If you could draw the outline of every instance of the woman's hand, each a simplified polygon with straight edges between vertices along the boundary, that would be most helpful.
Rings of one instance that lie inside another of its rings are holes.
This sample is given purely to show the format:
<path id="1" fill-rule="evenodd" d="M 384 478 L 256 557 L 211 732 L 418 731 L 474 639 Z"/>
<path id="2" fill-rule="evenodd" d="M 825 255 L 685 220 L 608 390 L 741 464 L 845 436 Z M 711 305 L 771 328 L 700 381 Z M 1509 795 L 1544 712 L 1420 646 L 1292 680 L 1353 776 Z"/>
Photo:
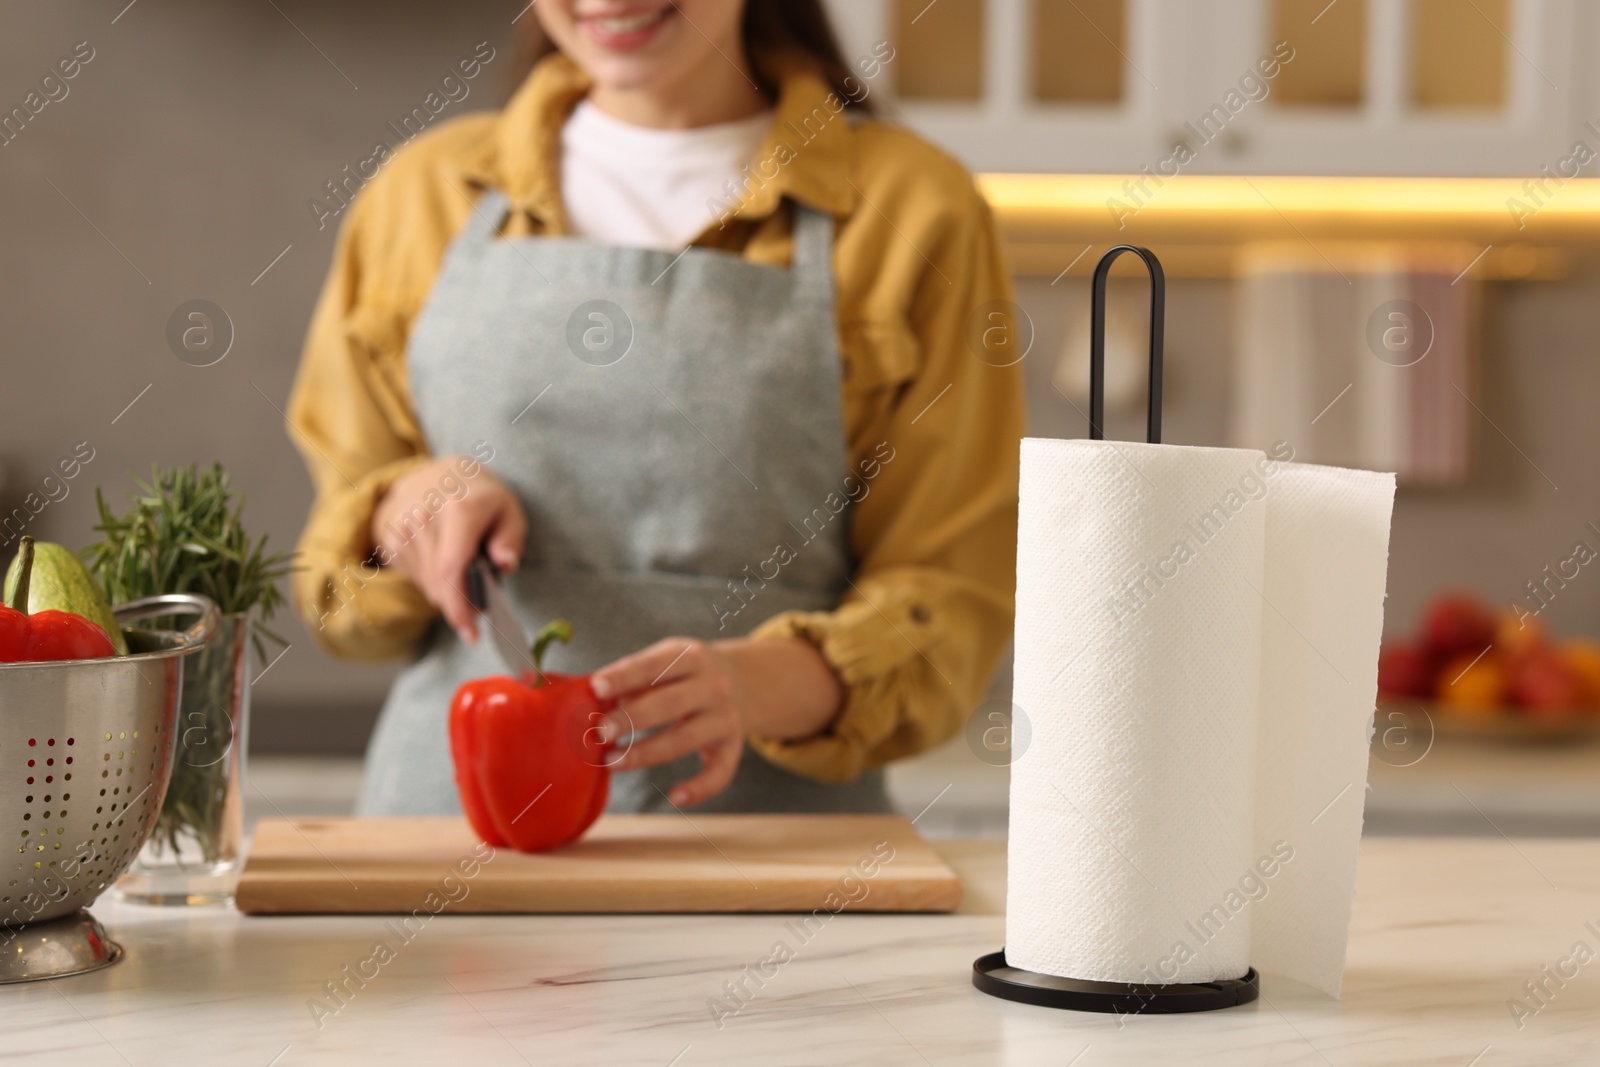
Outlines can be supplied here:
<path id="1" fill-rule="evenodd" d="M 462 456 L 448 456 L 435 459 L 397 479 L 375 509 L 370 530 L 379 560 L 405 574 L 440 611 L 464 641 L 477 642 L 477 614 L 465 593 L 464 572 L 486 540 L 489 557 L 500 571 L 509 572 L 519 565 L 529 524 L 517 498 L 509 488 L 477 460 Z"/>
<path id="2" fill-rule="evenodd" d="M 591 681 L 600 699 L 622 698 L 618 708 L 607 716 L 602 728 L 607 741 L 661 727 L 648 736 L 635 740 L 612 768 L 626 770 L 658 765 L 698 752 L 702 770 L 670 791 L 668 801 L 681 808 L 697 804 L 724 790 L 735 775 L 747 733 L 794 739 L 815 734 L 827 727 L 838 713 L 843 697 L 842 685 L 814 646 L 797 639 L 701 641 L 673 636 L 596 671 Z"/>

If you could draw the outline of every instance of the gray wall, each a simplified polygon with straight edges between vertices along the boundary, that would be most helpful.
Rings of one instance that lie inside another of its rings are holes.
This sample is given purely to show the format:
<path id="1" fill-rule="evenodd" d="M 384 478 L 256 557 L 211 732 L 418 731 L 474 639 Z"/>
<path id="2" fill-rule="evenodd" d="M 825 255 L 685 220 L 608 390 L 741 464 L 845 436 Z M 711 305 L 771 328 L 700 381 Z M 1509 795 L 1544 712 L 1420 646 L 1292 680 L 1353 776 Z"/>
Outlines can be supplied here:
<path id="1" fill-rule="evenodd" d="M 309 483 L 280 419 L 311 307 L 331 253 L 333 228 L 319 232 L 305 202 L 382 136 L 384 124 L 419 103 L 450 65 L 488 39 L 500 52 L 454 112 L 496 104 L 508 87 L 518 2 L 343 4 L 220 4 L 186 0 L 140 0 L 112 23 L 122 5 L 6 4 L 0 11 L 0 108 L 10 110 L 79 41 L 89 40 L 97 55 L 15 141 L 0 148 L 0 371 L 0 498 L 15 503 L 83 440 L 97 452 L 64 499 L 45 508 L 29 532 L 76 546 L 91 539 L 93 485 L 105 485 L 115 499 L 150 463 L 223 462 L 248 494 L 247 520 L 280 547 L 292 546 L 309 505 Z M 1565 557 L 1588 519 L 1600 520 L 1593 412 L 1600 394 L 1600 363 L 1591 356 L 1597 317 L 1593 269 L 1568 282 L 1502 286 L 1493 291 L 1486 326 L 1483 407 L 1561 489 L 1552 489 L 1499 434 L 1483 425 L 1474 480 L 1464 492 L 1404 494 L 1397 508 L 1390 601 L 1391 623 L 1408 627 L 1427 592 L 1447 583 L 1471 584 L 1496 599 L 1510 598 L 1544 565 Z M 259 683 L 255 727 L 256 750 L 359 748 L 392 671 L 331 663 L 296 624 L 282 619 L 294 647 Z M 1225 282 L 1179 282 L 1170 293 L 1167 439 L 1181 444 L 1225 441 L 1230 314 Z M 1037 358 L 1029 358 L 1035 433 L 1077 435 L 1083 427 L 1048 382 L 1071 302 L 1086 299 L 1081 288 L 1027 280 L 1020 295 L 1038 324 Z M 226 359 L 208 368 L 175 359 L 164 338 L 168 317 L 182 302 L 208 298 L 228 311 L 238 335 Z M 1548 614 L 1560 630 L 1600 632 L 1600 573 L 1584 571 Z M 1132 423 L 1112 432 L 1137 437 Z"/>
<path id="2" fill-rule="evenodd" d="M 140 0 L 112 23 L 122 4 L 6 4 L 0 8 L 0 108 L 10 111 L 75 43 L 88 40 L 97 54 L 16 139 L 0 148 L 0 317 L 4 324 L 0 452 L 6 501 L 36 489 L 58 460 L 87 440 L 97 453 L 63 499 L 40 512 L 31 533 L 77 546 L 91 540 L 95 483 L 117 498 L 152 463 L 222 462 L 247 492 L 247 522 L 284 548 L 292 547 L 307 511 L 310 484 L 279 415 L 287 396 L 310 310 L 330 259 L 335 228 L 319 231 L 305 202 L 384 134 L 384 124 L 415 107 L 450 67 L 486 39 L 500 51 L 451 113 L 499 104 L 510 84 L 512 21 L 522 2 L 315 4 L 296 0 L 230 5 L 187 0 Z M 257 747 L 360 746 L 391 670 L 334 664 L 290 620 L 282 619 L 294 647 L 260 682 L 255 723 Z M 177 306 L 196 297 L 216 302 L 232 317 L 237 339 L 222 362 L 201 369 L 175 359 L 165 339 L 166 321 Z M 150 390 L 116 422 L 111 421 L 149 384 Z M 259 273 L 290 245 L 288 253 L 253 285 Z"/>

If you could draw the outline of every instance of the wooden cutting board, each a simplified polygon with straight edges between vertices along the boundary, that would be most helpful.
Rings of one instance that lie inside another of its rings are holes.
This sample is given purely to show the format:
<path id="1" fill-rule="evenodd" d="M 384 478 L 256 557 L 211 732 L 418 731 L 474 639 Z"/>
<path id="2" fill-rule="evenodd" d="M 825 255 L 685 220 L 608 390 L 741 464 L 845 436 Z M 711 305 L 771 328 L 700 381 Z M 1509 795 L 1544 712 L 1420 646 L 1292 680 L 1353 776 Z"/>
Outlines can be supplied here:
<path id="1" fill-rule="evenodd" d="M 250 914 L 397 913 L 600 913 L 886 911 L 950 911 L 961 902 L 961 882 L 904 817 L 893 815 L 663 815 L 603 816 L 580 841 L 546 853 L 525 854 L 484 844 L 460 817 L 267 819 L 259 821 L 235 897 L 239 910 Z"/>

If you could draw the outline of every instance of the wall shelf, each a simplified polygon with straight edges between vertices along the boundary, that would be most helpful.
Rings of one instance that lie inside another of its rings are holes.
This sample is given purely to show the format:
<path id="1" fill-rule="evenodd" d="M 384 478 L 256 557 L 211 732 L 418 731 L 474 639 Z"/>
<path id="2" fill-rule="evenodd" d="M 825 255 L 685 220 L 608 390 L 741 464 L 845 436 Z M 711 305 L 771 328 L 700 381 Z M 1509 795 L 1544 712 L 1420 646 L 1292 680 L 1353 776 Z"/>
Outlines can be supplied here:
<path id="1" fill-rule="evenodd" d="M 1514 178 L 1407 178 L 1180 176 L 1158 187 L 1152 178 L 1141 192 L 1123 175 L 980 174 L 976 182 L 993 209 L 1015 270 L 1020 274 L 1055 276 L 1086 247 L 1135 242 L 1157 248 L 1174 276 L 1225 277 L 1235 273 L 1240 249 L 1249 242 L 1302 241 L 1336 259 L 1361 243 L 1420 244 L 1452 256 L 1477 279 L 1542 280 L 1568 275 L 1578 250 L 1600 244 L 1600 179 L 1547 180 L 1543 186 Z M 1092 272 L 1094 258 L 1085 254 L 1068 273 L 1074 275 Z"/>

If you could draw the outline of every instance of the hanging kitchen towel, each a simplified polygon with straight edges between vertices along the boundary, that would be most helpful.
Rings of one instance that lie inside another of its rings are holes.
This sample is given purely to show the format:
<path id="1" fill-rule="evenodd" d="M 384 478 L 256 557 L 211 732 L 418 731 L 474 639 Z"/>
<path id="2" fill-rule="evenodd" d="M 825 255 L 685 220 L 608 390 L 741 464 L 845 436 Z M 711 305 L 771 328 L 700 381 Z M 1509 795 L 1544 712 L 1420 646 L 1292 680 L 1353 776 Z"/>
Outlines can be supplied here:
<path id="1" fill-rule="evenodd" d="M 1077 979 L 1162 984 L 1240 978 L 1252 963 L 1336 994 L 1343 965 L 1366 780 L 1366 746 L 1374 699 L 1394 476 L 1289 463 L 1253 450 L 1028 438 L 1022 444 L 1014 701 L 1030 725 L 1031 741 L 1012 766 L 1006 958 L 1010 966 Z"/>
<path id="2" fill-rule="evenodd" d="M 1301 460 L 1394 471 L 1402 484 L 1449 485 L 1465 479 L 1469 456 L 1468 420 L 1469 358 L 1477 282 L 1461 276 L 1476 250 L 1449 244 L 1410 245 L 1325 242 L 1315 250 L 1306 245 L 1266 242 L 1247 245 L 1241 253 L 1236 294 L 1239 358 L 1234 379 L 1233 441 L 1241 446 L 1267 447 L 1280 440 L 1294 443 Z"/>

